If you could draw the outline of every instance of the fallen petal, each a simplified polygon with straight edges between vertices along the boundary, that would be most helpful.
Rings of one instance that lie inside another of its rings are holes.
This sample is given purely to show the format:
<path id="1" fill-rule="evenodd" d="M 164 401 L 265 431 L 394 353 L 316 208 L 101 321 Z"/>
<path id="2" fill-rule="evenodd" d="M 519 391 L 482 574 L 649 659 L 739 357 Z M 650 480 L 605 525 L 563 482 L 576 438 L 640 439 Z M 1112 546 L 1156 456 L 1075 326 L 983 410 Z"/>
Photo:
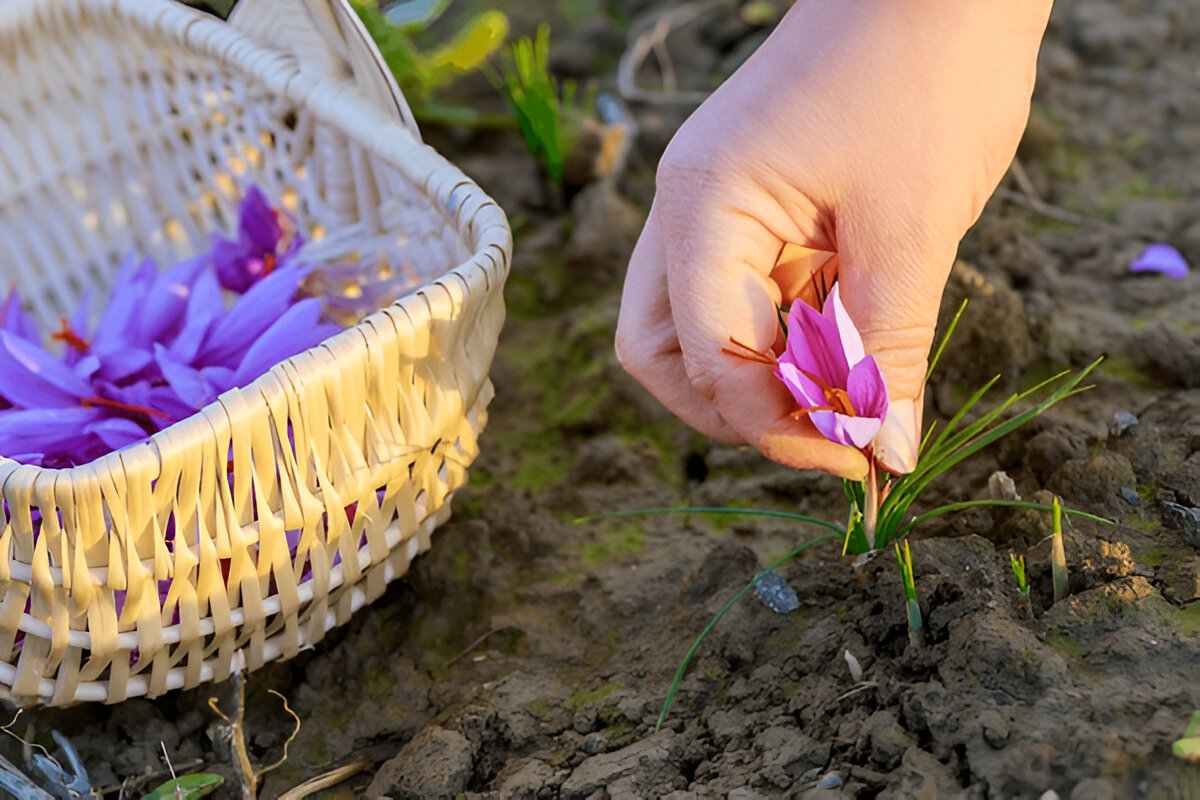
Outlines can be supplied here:
<path id="1" fill-rule="evenodd" d="M 1179 251 L 1170 245 L 1162 243 L 1152 243 L 1147 246 L 1138 258 L 1134 260 L 1130 266 L 1130 270 L 1134 272 L 1157 272 L 1182 281 L 1187 276 L 1189 269 L 1187 262 Z"/>

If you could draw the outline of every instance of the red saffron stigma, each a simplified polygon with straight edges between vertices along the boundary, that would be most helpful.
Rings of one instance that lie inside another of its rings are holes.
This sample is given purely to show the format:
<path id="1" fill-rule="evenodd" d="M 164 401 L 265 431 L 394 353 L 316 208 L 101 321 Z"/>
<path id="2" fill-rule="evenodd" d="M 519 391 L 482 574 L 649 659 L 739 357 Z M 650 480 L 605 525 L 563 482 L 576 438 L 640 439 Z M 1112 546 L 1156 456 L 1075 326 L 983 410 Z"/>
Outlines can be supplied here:
<path id="1" fill-rule="evenodd" d="M 265 277 L 271 274 L 276 265 L 277 259 L 275 253 L 268 252 L 264 254 L 262 258 L 263 266 L 262 276 Z"/>
<path id="2" fill-rule="evenodd" d="M 157 409 L 130 404 L 98 396 L 92 396 L 80 399 L 83 408 L 104 407 L 136 414 L 140 414 L 152 417 L 167 418 L 168 414 Z"/>
<path id="3" fill-rule="evenodd" d="M 68 319 L 63 316 L 60 320 L 62 326 L 62 330 L 51 334 L 52 339 L 63 341 L 70 347 L 79 352 L 86 352 L 90 347 L 90 342 L 71 329 Z"/>

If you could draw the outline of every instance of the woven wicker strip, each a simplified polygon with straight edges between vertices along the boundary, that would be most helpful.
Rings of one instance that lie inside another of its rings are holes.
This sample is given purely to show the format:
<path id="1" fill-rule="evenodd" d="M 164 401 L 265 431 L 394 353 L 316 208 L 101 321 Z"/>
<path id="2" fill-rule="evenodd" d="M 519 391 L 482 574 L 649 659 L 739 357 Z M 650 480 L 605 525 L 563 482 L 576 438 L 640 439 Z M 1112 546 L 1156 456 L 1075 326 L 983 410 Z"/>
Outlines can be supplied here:
<path id="1" fill-rule="evenodd" d="M 353 41 L 328 36 L 313 0 L 269 0 L 244 14 L 249 34 L 165 0 L 7 0 L 0 4 L 0 48 L 7 77 L 0 91 L 0 282 L 17 286 L 44 330 L 52 329 L 88 293 L 104 298 L 121 258 L 132 251 L 171 262 L 207 247 L 210 233 L 234 228 L 238 199 L 254 183 L 282 202 L 324 259 L 366 265 L 355 282 L 337 287 L 350 296 L 368 290 L 381 274 L 411 276 L 412 292 L 151 439 L 74 469 L 49 471 L 0 458 L 0 680 L 19 702 L 115 701 L 192 686 L 296 654 L 376 597 L 429 543 L 432 530 L 449 515 L 448 498 L 464 481 L 493 390 L 487 376 L 504 313 L 501 292 L 512 244 L 504 215 L 472 182 L 418 139 L 401 118 L 408 110 L 379 75 L 357 87 L 351 74 L 372 64 Z M 281 18 L 309 22 L 274 42 L 257 35 Z M 280 48 L 310 41 L 311 63 Z M 320 51 L 314 30 L 333 48 Z"/>

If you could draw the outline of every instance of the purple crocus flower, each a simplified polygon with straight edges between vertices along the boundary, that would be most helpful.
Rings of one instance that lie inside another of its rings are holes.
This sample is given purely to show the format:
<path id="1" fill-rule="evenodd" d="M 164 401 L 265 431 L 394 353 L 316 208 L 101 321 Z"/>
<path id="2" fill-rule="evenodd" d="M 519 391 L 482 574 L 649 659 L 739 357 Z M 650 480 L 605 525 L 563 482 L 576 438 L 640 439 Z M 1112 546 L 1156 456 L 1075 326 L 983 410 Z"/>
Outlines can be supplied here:
<path id="1" fill-rule="evenodd" d="M 1179 251 L 1170 245 L 1162 243 L 1153 243 L 1146 246 L 1140 256 L 1131 263 L 1130 270 L 1134 272 L 1157 272 L 1178 280 L 1185 279 L 1190 269 L 1187 262 Z"/>
<path id="2" fill-rule="evenodd" d="M 238 239 L 230 240 L 218 235 L 213 236 L 212 258 L 222 287 L 239 293 L 247 291 L 253 284 L 269 275 L 291 257 L 303 243 L 290 220 L 269 204 L 265 195 L 257 186 L 251 186 L 239 207 Z"/>
<path id="3" fill-rule="evenodd" d="M 820 313 L 801 301 L 794 302 L 789 312 L 786 351 L 778 360 L 775 372 L 802 407 L 797 414 L 807 414 L 820 433 L 831 441 L 861 449 L 869 444 L 880 428 L 888 410 L 887 388 L 874 357 L 865 355 L 862 339 L 840 300 L 839 287 L 835 284 L 829 294 Z"/>
<path id="4" fill-rule="evenodd" d="M 296 297 L 301 283 L 313 269 L 288 258 L 302 243 L 290 223 L 272 210 L 259 190 L 252 187 L 241 206 L 239 239 L 233 242 L 214 236 L 214 251 L 181 262 L 160 273 L 153 259 L 126 258 L 117 272 L 109 299 L 90 335 L 88 297 L 52 337 L 63 343 L 58 356 L 42 347 L 31 320 L 23 314 L 15 291 L 0 309 L 0 454 L 52 468 L 84 463 L 135 442 L 193 414 L 231 388 L 249 383 L 275 364 L 317 344 L 341 329 L 323 321 L 321 301 Z M 235 286 L 232 308 L 220 284 L 232 275 Z"/>

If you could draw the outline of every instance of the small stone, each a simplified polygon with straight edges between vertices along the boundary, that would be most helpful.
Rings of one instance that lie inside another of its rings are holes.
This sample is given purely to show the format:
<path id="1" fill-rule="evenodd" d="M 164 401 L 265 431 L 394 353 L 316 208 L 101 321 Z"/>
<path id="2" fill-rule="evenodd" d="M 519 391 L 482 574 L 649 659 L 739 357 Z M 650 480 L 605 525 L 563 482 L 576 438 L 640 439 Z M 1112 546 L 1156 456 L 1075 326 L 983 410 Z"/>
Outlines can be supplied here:
<path id="1" fill-rule="evenodd" d="M 1165 501 L 1161 504 L 1163 521 L 1167 526 L 1182 532 L 1189 543 L 1194 547 L 1200 548 L 1200 509 L 1188 507 L 1169 501 Z"/>
<path id="2" fill-rule="evenodd" d="M 1053 790 L 1048 790 L 1040 796 L 1039 800 L 1060 800 L 1060 796 Z"/>
<path id="3" fill-rule="evenodd" d="M 996 471 L 989 476 L 988 481 L 988 492 L 992 500 L 1012 501 L 1016 501 L 1020 500 L 1020 496 L 1016 489 L 1015 482 L 1003 471 Z"/>
<path id="4" fill-rule="evenodd" d="M 618 709 L 623 716 L 629 721 L 635 723 L 640 722 L 645 714 L 646 705 L 645 701 L 637 697 L 631 697 L 621 701 L 618 705 Z"/>
<path id="5" fill-rule="evenodd" d="M 829 773 L 820 780 L 817 785 L 817 788 L 822 789 L 837 789 L 842 787 L 844 782 L 840 776 L 836 773 Z"/>
<path id="6" fill-rule="evenodd" d="M 605 735 L 599 732 L 589 734 L 585 737 L 581 746 L 583 751 L 588 755 L 596 755 L 605 751 L 607 745 L 607 741 Z"/>
<path id="7" fill-rule="evenodd" d="M 1124 410 L 1115 412 L 1108 425 L 1109 435 L 1115 438 L 1123 435 L 1139 424 L 1138 417 L 1130 412 Z"/>
<path id="8" fill-rule="evenodd" d="M 1007 744 L 1010 734 L 1010 728 L 1009 721 L 999 712 L 993 709 L 986 709 L 980 713 L 979 719 L 983 740 L 994 749 L 1001 749 Z"/>
<path id="9" fill-rule="evenodd" d="M 590 733 L 595 727 L 595 715 L 581 711 L 575 715 L 573 722 L 573 727 L 575 731 L 582 735 Z"/>
<path id="10" fill-rule="evenodd" d="M 1118 490 L 1120 495 L 1123 500 L 1133 506 L 1142 506 L 1142 501 L 1136 492 L 1136 491 L 1128 487 L 1122 487 Z"/>
<path id="11" fill-rule="evenodd" d="M 776 573 L 772 571 L 765 574 L 758 582 L 756 588 L 756 594 L 769 608 L 777 613 L 786 614 L 796 610 L 799 606 L 799 602 L 796 592 Z"/>

